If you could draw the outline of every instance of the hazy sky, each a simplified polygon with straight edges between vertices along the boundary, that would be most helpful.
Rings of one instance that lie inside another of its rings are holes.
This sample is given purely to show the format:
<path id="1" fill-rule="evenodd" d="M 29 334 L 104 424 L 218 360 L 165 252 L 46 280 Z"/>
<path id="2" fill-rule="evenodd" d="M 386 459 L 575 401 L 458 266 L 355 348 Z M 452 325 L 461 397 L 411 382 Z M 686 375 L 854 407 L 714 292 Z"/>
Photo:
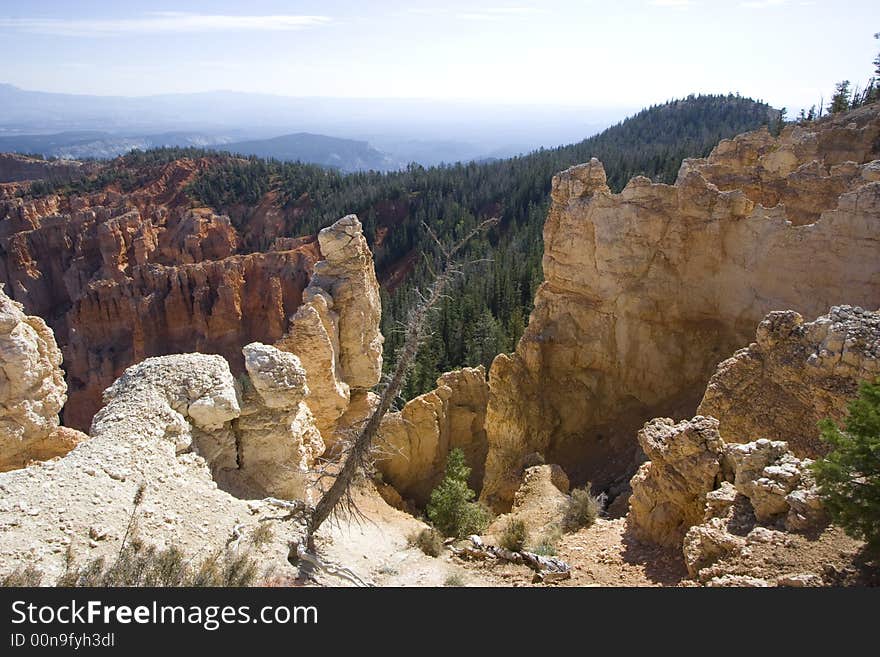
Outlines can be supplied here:
<path id="1" fill-rule="evenodd" d="M 78 93 L 134 95 L 223 89 L 309 96 L 458 98 L 492 101 L 599 106 L 641 106 L 694 92 L 738 92 L 794 109 L 816 102 L 823 92 L 827 98 L 834 82 L 844 78 L 863 84 L 872 72 L 871 62 L 880 47 L 872 34 L 880 31 L 880 0 L 783 0 L 508 0 L 318 1 L 252 0 L 248 2 L 165 0 L 0 0 L 0 80 L 28 89 Z"/>

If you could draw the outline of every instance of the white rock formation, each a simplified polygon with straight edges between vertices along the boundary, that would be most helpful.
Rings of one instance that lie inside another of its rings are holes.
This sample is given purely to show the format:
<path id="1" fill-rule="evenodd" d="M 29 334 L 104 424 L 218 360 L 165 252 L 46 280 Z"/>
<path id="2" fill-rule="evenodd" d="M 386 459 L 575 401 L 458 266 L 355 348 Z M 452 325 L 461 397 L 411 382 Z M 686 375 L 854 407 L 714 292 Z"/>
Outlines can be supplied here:
<path id="1" fill-rule="evenodd" d="M 237 474 L 250 490 L 267 495 L 288 499 L 312 500 L 310 469 L 324 450 L 324 445 L 311 413 L 304 400 L 309 391 L 306 385 L 306 374 L 295 355 L 260 343 L 253 343 L 244 347 L 243 351 L 251 385 L 244 391 L 241 414 L 233 425 L 238 447 Z"/>
<path id="2" fill-rule="evenodd" d="M 246 495 L 244 482 L 257 489 L 258 496 L 304 494 L 304 471 L 323 447 L 304 402 L 306 376 L 295 356 L 255 342 L 244 349 L 249 376 L 243 405 L 239 387 L 222 356 L 187 354 L 151 358 L 129 368 L 104 394 L 105 407 L 93 419 L 90 438 L 61 459 L 0 474 L 0 575 L 27 563 L 45 572 L 48 579 L 59 575 L 69 545 L 79 560 L 116 553 L 129 521 L 134 493 L 142 483 L 146 488 L 137 523 L 142 540 L 159 545 L 178 545 L 186 554 L 207 556 L 223 549 L 235 535 L 245 536 L 270 517 L 278 518 L 279 510 L 266 500 L 246 501 L 218 488 L 218 482 Z M 274 552 L 273 562 L 281 569 L 287 568 L 285 531 L 265 549 Z"/>
<path id="3" fill-rule="evenodd" d="M 328 447 L 332 444 L 337 421 L 348 407 L 352 390 L 367 389 L 377 384 L 381 378 L 383 337 L 380 332 L 381 304 L 372 256 L 365 239 L 360 222 L 355 215 L 349 215 L 319 232 L 318 239 L 324 259 L 316 263 L 310 284 L 303 294 L 303 303 L 292 318 L 287 334 L 274 346 L 298 355 L 307 373 L 309 393 L 307 402 Z"/>
<path id="4" fill-rule="evenodd" d="M 65 454 L 84 436 L 78 432 L 59 428 L 59 413 L 66 400 L 66 385 L 61 367 L 62 357 L 52 332 L 41 318 L 24 314 L 21 304 L 11 300 L 0 288 L 0 471 L 22 467 L 31 460 L 42 460 Z"/>

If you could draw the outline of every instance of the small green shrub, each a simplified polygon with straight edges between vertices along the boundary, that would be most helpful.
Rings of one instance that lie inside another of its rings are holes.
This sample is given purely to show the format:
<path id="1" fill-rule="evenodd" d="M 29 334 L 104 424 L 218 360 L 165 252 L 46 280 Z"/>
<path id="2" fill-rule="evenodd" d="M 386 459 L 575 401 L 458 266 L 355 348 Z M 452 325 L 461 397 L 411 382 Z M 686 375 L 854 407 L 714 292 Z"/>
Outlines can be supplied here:
<path id="1" fill-rule="evenodd" d="M 840 430 L 832 420 L 826 418 L 820 424 L 822 438 L 832 448 L 825 458 L 815 461 L 812 466 L 821 498 L 833 521 L 844 529 L 850 536 L 867 541 L 870 551 L 880 553 L 880 381 L 873 384 L 864 383 L 860 386 L 858 398 L 850 402 L 844 430 Z"/>
<path id="2" fill-rule="evenodd" d="M 491 520 L 491 515 L 485 507 L 473 501 L 476 492 L 469 488 L 467 482 L 471 469 L 466 463 L 463 451 L 457 447 L 449 452 L 444 478 L 432 492 L 427 507 L 428 517 L 438 530 L 447 536 L 461 537 L 482 532 Z"/>
<path id="3" fill-rule="evenodd" d="M 437 557 L 442 553 L 444 545 L 443 536 L 436 529 L 430 528 L 424 528 L 417 535 L 410 537 L 410 544 L 420 549 L 425 554 L 433 557 Z"/>
<path id="4" fill-rule="evenodd" d="M 510 519 L 507 523 L 500 537 L 500 546 L 513 552 L 518 552 L 522 551 L 526 543 L 528 536 L 528 532 L 525 524 L 522 520 L 516 519 Z"/>
<path id="5" fill-rule="evenodd" d="M 601 506 L 599 500 L 590 493 L 590 486 L 588 482 L 585 486 L 572 490 L 563 520 L 563 529 L 568 532 L 574 532 L 580 529 L 592 526 L 600 514 Z"/>

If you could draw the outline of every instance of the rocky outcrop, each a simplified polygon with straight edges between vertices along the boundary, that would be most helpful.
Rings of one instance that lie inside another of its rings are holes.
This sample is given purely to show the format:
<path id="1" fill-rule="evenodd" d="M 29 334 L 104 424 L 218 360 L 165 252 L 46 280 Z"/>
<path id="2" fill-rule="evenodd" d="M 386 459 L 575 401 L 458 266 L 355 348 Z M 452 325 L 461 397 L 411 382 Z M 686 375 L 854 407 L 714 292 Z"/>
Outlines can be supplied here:
<path id="1" fill-rule="evenodd" d="M 849 306 L 834 306 L 829 313 L 805 324 L 801 315 L 793 311 L 772 312 L 758 325 L 756 341 L 721 363 L 709 382 L 698 412 L 718 418 L 722 437 L 727 441 L 752 440 L 760 437 L 786 441 L 797 456 L 814 458 L 825 453 L 827 448 L 819 439 L 818 421 L 830 417 L 840 422 L 845 416 L 847 403 L 856 395 L 860 381 L 872 381 L 880 375 L 880 313 Z"/>
<path id="2" fill-rule="evenodd" d="M 640 460 L 634 435 L 646 419 L 659 416 L 691 416 L 718 361 L 750 340 L 756 326 L 770 310 L 789 309 L 813 318 L 837 303 L 876 309 L 880 304 L 880 279 L 877 275 L 880 185 L 876 180 L 880 115 L 876 105 L 840 119 L 785 130 L 778 140 L 763 131 L 720 143 L 707 160 L 684 162 L 675 185 L 655 184 L 643 177 L 634 177 L 620 194 L 610 194 L 601 164 L 595 160 L 558 174 L 552 182 L 552 202 L 544 230 L 544 281 L 538 291 L 529 324 L 513 356 L 498 355 L 490 371 L 490 393 L 486 423 L 489 447 L 482 499 L 498 510 L 509 508 L 523 472 L 525 455 L 535 452 L 562 466 L 574 481 L 591 481 L 599 489 L 623 485 Z"/>
<path id="3" fill-rule="evenodd" d="M 299 499 L 312 502 L 309 472 L 316 460 L 324 451 L 324 445 L 311 413 L 304 400 L 308 393 L 305 371 L 295 355 L 260 343 L 252 343 L 243 348 L 249 384 L 243 392 L 241 415 L 233 424 L 238 450 L 237 467 L 234 472 L 236 485 L 258 496 L 273 496 L 288 499 Z"/>
<path id="4" fill-rule="evenodd" d="M 543 538 L 552 541 L 553 537 L 561 534 L 565 516 L 570 503 L 569 488 L 569 481 L 563 470 L 557 465 L 549 464 L 529 467 L 525 471 L 522 484 L 515 494 L 511 512 L 497 516 L 483 534 L 497 545 L 506 528 L 511 521 L 522 521 L 525 527 L 531 545 L 538 544 Z"/>
<path id="5" fill-rule="evenodd" d="M 387 414 L 381 424 L 378 436 L 377 466 L 385 481 L 393 486 L 404 499 L 412 500 L 417 506 L 424 506 L 443 475 L 449 450 L 461 448 L 471 471 L 469 486 L 477 492 L 481 489 L 487 448 L 486 433 L 484 428 L 488 389 L 484 367 L 467 368 L 443 374 L 437 381 L 437 388 L 407 402 L 401 411 Z"/>
<path id="6" fill-rule="evenodd" d="M 721 560 L 736 560 L 747 563 L 752 554 L 750 546 L 756 543 L 788 544 L 790 532 L 820 533 L 828 523 L 809 465 L 812 461 L 795 458 L 786 442 L 763 439 L 748 443 L 725 443 L 720 436 L 716 418 L 698 416 L 676 424 L 668 418 L 651 420 L 639 435 L 639 440 L 651 460 L 645 463 L 633 479 L 627 527 L 636 539 L 682 549 L 689 574 L 704 582 L 730 574 L 711 567 Z M 714 584 L 741 585 L 737 580 Z"/>
<path id="7" fill-rule="evenodd" d="M 703 520 L 706 496 L 717 487 L 721 471 L 721 457 L 724 445 L 718 432 L 718 422 L 713 418 L 698 417 L 688 422 L 675 423 L 669 418 L 655 419 L 647 423 L 638 435 L 639 443 L 650 460 L 644 463 L 632 479 L 629 516 L 631 529 L 637 538 L 669 547 L 679 547 L 686 530 Z"/>
<path id="8" fill-rule="evenodd" d="M 302 304 L 291 319 L 287 333 L 275 343 L 277 347 L 297 354 L 306 370 L 310 392 L 307 401 L 329 446 L 333 443 L 338 420 L 346 412 L 353 392 L 364 391 L 377 384 L 381 378 L 383 337 L 380 331 L 381 304 L 372 256 L 356 215 L 348 215 L 318 233 L 318 239 L 323 259 L 315 264 L 312 278 L 302 296 Z"/>
<path id="9" fill-rule="evenodd" d="M 310 246 L 307 250 L 231 256 L 222 260 L 175 266 L 149 265 L 135 268 L 131 275 L 116 281 L 104 279 L 89 283 L 66 314 L 66 321 L 71 326 L 65 351 L 66 368 L 71 387 L 65 422 L 75 426 L 82 425 L 100 405 L 100 392 L 127 366 L 151 356 L 195 350 L 223 355 L 237 375 L 245 370 L 240 348 L 251 341 L 271 343 L 282 337 L 287 328 L 288 318 L 299 306 L 314 256 Z"/>
<path id="10" fill-rule="evenodd" d="M 232 488 L 243 481 L 259 483 L 261 493 L 295 493 L 303 491 L 304 472 L 322 446 L 304 404 L 304 374 L 295 356 L 258 343 L 245 348 L 249 375 L 244 400 L 226 361 L 219 355 L 185 354 L 151 358 L 129 368 L 104 394 L 105 405 L 92 421 L 91 437 L 61 459 L 0 474 L 0 573 L 5 573 L 26 562 L 51 576 L 60 573 L 68 546 L 78 558 L 116 554 L 131 517 L 133 496 L 140 485 L 146 486 L 137 521 L 141 539 L 156 545 L 177 545 L 188 555 L 208 555 L 224 549 L 233 539 L 253 532 L 261 521 L 272 523 L 279 515 L 271 500 L 244 501 L 217 486 L 242 494 L 251 492 Z M 279 568 L 286 565 L 286 532 L 279 532 L 269 547 Z"/>
<path id="11" fill-rule="evenodd" d="M 9 299 L 0 286 L 0 472 L 21 467 L 33 460 L 43 460 L 65 454 L 85 436 L 59 426 L 59 413 L 66 399 L 66 387 L 61 369 L 62 357 L 51 331 L 39 317 L 25 315 L 20 304 Z"/>

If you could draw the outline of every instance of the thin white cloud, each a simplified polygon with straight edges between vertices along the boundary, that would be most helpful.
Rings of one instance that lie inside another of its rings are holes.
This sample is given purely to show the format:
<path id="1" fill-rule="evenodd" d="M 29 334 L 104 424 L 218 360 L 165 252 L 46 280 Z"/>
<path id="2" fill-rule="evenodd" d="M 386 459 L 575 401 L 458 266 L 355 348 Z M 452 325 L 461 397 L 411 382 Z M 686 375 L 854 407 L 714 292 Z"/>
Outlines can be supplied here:
<path id="1" fill-rule="evenodd" d="M 755 9 L 763 9 L 781 6 L 787 4 L 788 0 L 751 0 L 753 1 L 743 2 L 739 5 L 744 8 Z"/>
<path id="2" fill-rule="evenodd" d="M 493 7 L 491 8 L 479 8 L 473 11 L 457 13 L 456 18 L 464 20 L 493 21 L 498 21 L 506 18 L 523 17 L 531 16 L 537 14 L 545 13 L 545 10 L 535 7 Z"/>
<path id="3" fill-rule="evenodd" d="M 653 6 L 672 8 L 685 8 L 695 5 L 691 0 L 650 0 L 649 4 Z"/>
<path id="4" fill-rule="evenodd" d="M 184 33 L 234 31 L 290 31 L 319 26 L 331 22 L 330 17 L 307 15 L 254 15 L 246 16 L 198 14 L 179 12 L 153 12 L 136 18 L 118 19 L 70 19 L 38 18 L 10 18 L 0 17 L 0 29 L 64 36 L 110 36 L 120 34 Z"/>

